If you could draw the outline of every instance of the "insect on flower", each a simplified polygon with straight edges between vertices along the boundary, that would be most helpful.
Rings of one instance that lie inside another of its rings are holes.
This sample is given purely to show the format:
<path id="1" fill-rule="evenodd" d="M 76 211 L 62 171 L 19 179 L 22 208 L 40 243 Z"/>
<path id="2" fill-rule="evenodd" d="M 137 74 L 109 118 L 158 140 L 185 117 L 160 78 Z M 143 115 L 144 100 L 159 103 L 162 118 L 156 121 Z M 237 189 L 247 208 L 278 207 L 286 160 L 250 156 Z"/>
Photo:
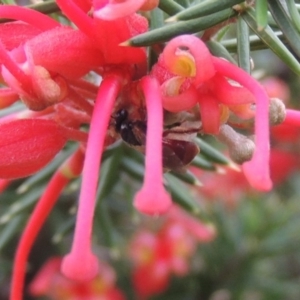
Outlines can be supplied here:
<path id="1" fill-rule="evenodd" d="M 197 145 L 191 141 L 192 137 L 199 131 L 199 128 L 190 128 L 182 126 L 181 123 L 175 122 L 169 129 L 165 129 L 163 133 L 162 145 L 163 155 L 163 166 L 165 171 L 173 170 L 174 171 L 180 171 L 192 161 L 195 156 L 199 153 L 199 149 Z M 116 132 L 120 134 L 120 136 L 125 143 L 139 151 L 145 153 L 146 134 L 147 130 L 146 120 L 134 119 L 130 119 L 129 111 L 125 109 L 121 109 L 114 115 L 114 124 Z M 172 136 L 176 135 L 176 139 Z"/>

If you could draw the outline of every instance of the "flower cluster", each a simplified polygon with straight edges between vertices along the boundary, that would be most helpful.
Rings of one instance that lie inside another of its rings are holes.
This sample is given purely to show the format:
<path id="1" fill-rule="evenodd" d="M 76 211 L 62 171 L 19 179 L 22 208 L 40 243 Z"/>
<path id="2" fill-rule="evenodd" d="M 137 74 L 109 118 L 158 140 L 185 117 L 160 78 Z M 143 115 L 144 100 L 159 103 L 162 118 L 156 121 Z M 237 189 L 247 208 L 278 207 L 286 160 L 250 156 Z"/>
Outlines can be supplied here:
<path id="1" fill-rule="evenodd" d="M 46 262 L 30 284 L 29 290 L 31 295 L 35 297 L 40 296 L 46 296 L 53 300 L 84 300 L 104 299 L 107 300 L 124 300 L 125 298 L 122 292 L 115 286 L 116 277 L 113 269 L 108 265 L 103 262 L 99 262 L 100 266 L 100 272 L 93 280 L 86 282 L 78 282 L 70 280 L 63 276 L 60 272 L 61 258 L 59 257 L 52 257 Z"/>
<path id="2" fill-rule="evenodd" d="M 177 207 L 175 205 L 166 215 L 163 222 L 155 233 L 147 229 L 140 229 L 134 236 L 130 244 L 130 254 L 133 264 L 133 268 L 132 279 L 135 290 L 139 299 L 147 299 L 155 294 L 159 294 L 167 289 L 172 275 L 181 276 L 187 275 L 190 267 L 188 262 L 196 250 L 197 243 L 204 243 L 209 242 L 215 238 L 215 229 L 210 225 L 206 225 L 189 216 Z"/>
<path id="3" fill-rule="evenodd" d="M 271 77 L 261 81 L 270 99 L 270 107 L 269 111 L 271 122 L 273 118 L 271 109 L 282 110 L 281 112 L 276 111 L 275 116 L 275 121 L 270 131 L 271 141 L 270 160 L 269 164 L 270 168 L 270 176 L 274 185 L 279 185 L 292 173 L 299 168 L 298 147 L 297 142 L 299 135 L 299 128 L 297 124 L 299 119 L 299 114 L 293 110 L 283 108 L 283 103 L 288 103 L 290 98 L 289 90 L 286 84 L 277 78 Z M 204 195 L 209 201 L 214 200 L 220 200 L 225 201 L 228 206 L 235 206 L 245 196 L 255 192 L 251 187 L 244 174 L 233 169 L 228 168 L 225 170 L 221 169 L 216 173 L 211 173 L 200 170 L 193 167 L 192 171 L 199 179 L 203 183 L 203 187 L 197 189 L 201 195 Z M 277 125 L 276 120 L 283 112 L 285 119 L 280 119 Z M 214 188 L 218 185 L 218 189 Z"/>
<path id="4" fill-rule="evenodd" d="M 92 2 L 88 1 L 56 0 L 61 10 L 76 27 L 64 25 L 40 13 L 22 7 L 5 5 L 0 7 L 0 17 L 17 20 L 0 26 L 0 50 L 1 78 L 4 86 L 0 90 L 0 104 L 3 109 L 20 100 L 23 104 L 18 111 L 7 116 L 0 121 L 1 144 L 0 177 L 4 179 L 4 185 L 11 180 L 36 173 L 48 163 L 64 146 L 71 139 L 79 144 L 78 149 L 54 174 L 28 222 L 17 250 L 13 274 L 11 300 L 21 300 L 27 258 L 35 237 L 63 189 L 71 179 L 83 173 L 74 238 L 70 253 L 63 258 L 61 267 L 63 274 L 69 278 L 80 281 L 92 280 L 99 272 L 98 259 L 91 249 L 92 226 L 101 158 L 106 147 L 121 138 L 127 143 L 145 153 L 145 169 L 144 184 L 134 199 L 134 205 L 140 212 L 152 215 L 168 212 L 172 204 L 171 197 L 163 185 L 163 170 L 180 169 L 191 162 L 198 150 L 191 140 L 198 133 L 205 133 L 219 136 L 234 148 L 236 160 L 243 164 L 243 170 L 247 179 L 254 188 L 268 191 L 272 186 L 269 174 L 269 99 L 262 86 L 243 70 L 223 59 L 211 55 L 205 44 L 197 37 L 190 35 L 179 36 L 169 41 L 151 70 L 147 70 L 147 51 L 143 48 L 124 47 L 121 43 L 148 30 L 147 19 L 135 12 L 140 9 L 151 9 L 157 6 L 157 1 L 146 0 L 110 1 L 104 0 Z M 255 143 L 245 137 L 242 144 L 229 125 L 232 115 L 245 120 L 255 118 Z M 173 226 L 168 225 L 163 235 L 165 239 L 172 238 Z M 92 80 L 101 78 L 100 85 Z"/>

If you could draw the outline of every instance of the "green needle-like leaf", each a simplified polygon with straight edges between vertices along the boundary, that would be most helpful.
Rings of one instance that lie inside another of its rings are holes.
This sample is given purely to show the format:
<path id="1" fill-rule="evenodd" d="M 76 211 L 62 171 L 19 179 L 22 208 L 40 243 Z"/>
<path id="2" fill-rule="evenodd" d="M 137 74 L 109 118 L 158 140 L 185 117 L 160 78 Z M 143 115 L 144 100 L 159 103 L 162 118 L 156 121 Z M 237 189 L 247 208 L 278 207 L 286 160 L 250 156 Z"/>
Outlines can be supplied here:
<path id="1" fill-rule="evenodd" d="M 297 74 L 300 75 L 300 65 L 296 59 L 293 55 L 280 40 L 269 26 L 266 26 L 266 28 L 260 31 L 257 30 L 257 26 L 254 9 L 247 9 L 242 15 L 242 16 L 249 26 L 272 51 L 287 64 L 287 66 Z"/>
<path id="2" fill-rule="evenodd" d="M 224 45 L 219 42 L 218 42 L 211 40 L 206 43 L 206 44 L 210 51 L 214 56 L 222 57 L 226 59 L 234 64 L 236 64 L 236 62 L 225 47 L 224 46 Z M 235 48 L 237 44 L 237 41 L 235 38 Z"/>
<path id="3" fill-rule="evenodd" d="M 150 28 L 152 29 L 156 29 L 161 27 L 164 26 L 164 17 L 163 13 L 161 9 L 155 8 L 155 9 L 151 11 L 151 19 Z"/>
<path id="4" fill-rule="evenodd" d="M 101 171 L 101 178 L 99 186 L 99 190 L 101 191 L 98 196 L 101 200 L 108 195 L 118 181 L 119 179 L 119 168 L 122 156 L 122 151 L 123 147 L 119 146 L 109 158 L 102 164 Z"/>
<path id="5" fill-rule="evenodd" d="M 159 5 L 158 7 L 166 13 L 170 15 L 173 15 L 183 10 L 185 8 L 183 7 L 174 1 L 172 0 L 161 0 L 159 1 Z"/>
<path id="6" fill-rule="evenodd" d="M 220 11 L 227 8 L 231 8 L 234 5 L 242 2 L 244 1 L 236 0 L 229 0 L 225 1 L 215 0 L 207 0 L 201 2 L 182 11 L 176 15 L 168 19 L 168 21 L 171 21 L 188 20 L 205 16 L 215 13 L 216 11 Z"/>
<path id="7" fill-rule="evenodd" d="M 296 30 L 300 33 L 300 17 L 299 12 L 295 3 L 294 0 L 286 0 L 286 2 L 291 19 Z"/>
<path id="8" fill-rule="evenodd" d="M 168 41 L 170 39 L 174 37 L 182 34 L 195 33 L 211 27 L 231 18 L 237 15 L 237 12 L 229 8 L 205 17 L 195 19 L 188 21 L 182 21 L 167 25 L 159 29 L 156 29 L 143 34 L 137 36 L 123 43 L 123 46 L 133 46 L 137 47 L 144 46 L 148 46 L 155 43 Z"/>
<path id="9" fill-rule="evenodd" d="M 268 49 L 268 46 L 256 35 L 251 35 L 249 36 L 250 48 L 252 51 L 257 50 Z M 235 38 L 232 39 L 224 40 L 221 42 L 221 46 L 225 48 L 226 51 L 232 53 L 236 53 L 237 51 L 237 39 Z M 283 42 L 285 41 L 284 37 L 282 33 L 283 32 L 274 32 L 274 34 Z M 224 57 L 226 56 L 221 55 L 220 56 Z M 232 56 L 229 53 L 230 57 Z"/>
<path id="10" fill-rule="evenodd" d="M 289 17 L 279 1 L 280 0 L 272 0 L 270 1 L 269 2 L 269 7 L 272 14 L 279 27 L 282 31 L 291 47 L 298 56 L 299 58 L 300 56 L 300 35 L 298 31 L 295 28 L 289 18 Z"/>
<path id="11" fill-rule="evenodd" d="M 260 0 L 255 2 L 256 19 L 257 23 L 257 30 L 260 31 L 266 27 L 268 23 L 268 4 L 267 0 Z"/>
<path id="12" fill-rule="evenodd" d="M 191 171 L 187 170 L 183 173 L 179 172 L 170 172 L 171 174 L 179 179 L 184 182 L 191 185 L 200 186 L 202 185 L 200 181 L 198 179 Z"/>
<path id="13" fill-rule="evenodd" d="M 240 68 L 244 69 L 247 73 L 251 73 L 250 59 L 250 55 L 249 34 L 249 28 L 245 21 L 240 17 L 238 18 L 237 27 L 237 42 L 238 64 Z"/>
<path id="14" fill-rule="evenodd" d="M 163 27 L 164 25 L 164 14 L 162 10 L 158 8 L 157 8 L 151 11 L 151 21 L 150 26 L 151 30 Z M 160 45 L 153 45 L 150 49 L 148 59 L 148 65 L 151 66 L 152 66 L 157 62 L 159 54 L 160 54 Z"/>
<path id="15" fill-rule="evenodd" d="M 200 207 L 197 201 L 195 201 L 189 192 L 183 185 L 181 181 L 173 176 L 173 175 L 169 173 L 170 174 L 165 174 L 168 184 L 167 186 L 171 194 L 173 201 L 183 208 L 184 209 L 191 213 L 195 215 L 199 215 L 200 213 Z"/>
<path id="16" fill-rule="evenodd" d="M 196 167 L 201 169 L 211 171 L 215 171 L 216 169 L 215 165 L 209 161 L 204 157 L 200 155 L 197 155 L 193 160 L 191 164 Z"/>
<path id="17" fill-rule="evenodd" d="M 25 219 L 23 215 L 17 215 L 8 222 L 4 228 L 1 228 L 0 241 L 0 251 L 10 242 L 19 231 L 24 222 Z"/>
<path id="18" fill-rule="evenodd" d="M 18 200 L 14 203 L 5 211 L 3 215 L 0 216 L 0 224 L 4 224 L 8 222 L 14 217 L 33 205 L 40 197 L 44 189 L 43 185 L 38 187 L 38 188 L 33 189 L 28 193 L 24 195 Z"/>
<path id="19" fill-rule="evenodd" d="M 177 0 L 177 3 L 184 7 L 188 7 L 190 5 L 189 0 Z"/>
<path id="20" fill-rule="evenodd" d="M 195 139 L 196 144 L 199 146 L 201 154 L 205 157 L 210 161 L 216 163 L 226 165 L 230 165 L 231 163 L 230 159 L 223 154 L 219 151 L 210 145 L 202 139 L 198 137 L 199 138 Z"/>
<path id="21" fill-rule="evenodd" d="M 126 173 L 135 179 L 141 182 L 144 176 L 144 166 L 135 160 L 128 158 L 122 160 L 121 167 Z"/>
<path id="22" fill-rule="evenodd" d="M 116 229 L 113 224 L 113 222 L 111 218 L 110 212 L 107 206 L 107 204 L 102 201 L 101 201 L 98 206 L 96 212 L 96 220 L 99 224 L 99 226 L 103 235 L 105 245 L 109 247 L 110 248 L 116 248 L 119 240 L 120 240 L 120 237 Z M 98 196 L 101 192 L 100 188 L 98 189 Z"/>
<path id="23" fill-rule="evenodd" d="M 50 0 L 51 1 L 47 1 L 41 2 L 27 6 L 27 7 L 38 11 L 42 13 L 47 14 L 58 12 L 60 11 L 60 9 L 56 3 L 56 1 Z"/>
<path id="24" fill-rule="evenodd" d="M 56 244 L 60 243 L 65 236 L 74 229 L 76 219 L 75 216 L 70 216 L 68 219 L 63 222 L 61 222 L 56 230 L 56 231 L 52 238 L 52 242 Z"/>

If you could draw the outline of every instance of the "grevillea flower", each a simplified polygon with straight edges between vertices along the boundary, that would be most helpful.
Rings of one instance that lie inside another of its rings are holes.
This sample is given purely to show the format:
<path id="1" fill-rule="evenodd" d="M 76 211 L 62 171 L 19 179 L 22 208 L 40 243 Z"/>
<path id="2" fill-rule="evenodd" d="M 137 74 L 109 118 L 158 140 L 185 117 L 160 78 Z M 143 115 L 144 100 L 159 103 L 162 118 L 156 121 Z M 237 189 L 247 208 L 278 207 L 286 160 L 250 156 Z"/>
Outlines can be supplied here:
<path id="1" fill-rule="evenodd" d="M 92 281 L 84 282 L 79 282 L 73 281 L 63 276 L 60 272 L 61 258 L 59 257 L 52 257 L 46 262 L 30 284 L 29 290 L 31 295 L 35 297 L 42 296 L 46 296 L 53 300 L 93 300 L 97 299 L 114 300 L 124 300 L 125 298 L 122 292 L 115 286 L 116 277 L 112 268 L 103 262 L 100 263 L 99 273 Z"/>
<path id="2" fill-rule="evenodd" d="M 14 115 L 8 116 L 1 126 L 3 156 L 1 163 L 1 177 L 6 178 L 16 178 L 30 175 L 45 166 L 70 139 L 80 142 L 85 150 L 83 173 L 84 178 L 81 192 L 77 223 L 72 251 L 63 262 L 62 268 L 65 273 L 76 279 L 86 280 L 98 275 L 98 259 L 91 253 L 90 244 L 92 222 L 101 156 L 106 145 L 112 141 L 106 141 L 106 134 L 115 101 L 122 87 L 132 78 L 144 74 L 146 63 L 146 53 L 144 49 L 125 49 L 117 44 L 147 29 L 147 20 L 133 13 L 124 18 L 109 22 L 89 17 L 85 13 L 86 5 L 78 6 L 72 1 L 57 1 L 64 11 L 77 26 L 79 30 L 62 25 L 48 17 L 24 8 L 13 6 L 1 6 L 0 16 L 22 21 L 21 25 L 2 27 L 2 35 L 0 49 L 1 74 L 9 88 L 2 88 L 1 93 L 7 97 L 1 106 L 9 105 L 20 98 L 28 108 Z M 82 168 L 69 172 L 64 166 L 57 171 L 39 202 L 23 234 L 17 250 L 10 299 L 21 300 L 27 256 L 38 232 L 63 188 L 73 176 L 78 176 Z M 101 74 L 103 79 L 99 88 L 81 77 L 92 71 Z M 7 30 L 13 30 L 19 38 L 13 43 L 9 42 Z M 71 168 L 76 161 L 83 163 L 83 154 L 80 159 L 77 154 L 67 165 Z M 89 135 L 81 130 L 79 126 L 90 123 Z M 106 39 L 105 34 L 110 31 L 110 38 Z"/>
<path id="3" fill-rule="evenodd" d="M 203 243 L 212 241 L 215 236 L 215 230 L 212 226 L 204 224 L 189 216 L 176 206 L 174 206 L 164 217 L 163 223 L 156 232 L 144 229 L 142 229 L 134 235 L 130 244 L 130 256 L 133 263 L 132 281 L 139 299 L 147 299 L 152 296 L 163 292 L 168 288 L 170 281 L 172 275 L 181 276 L 185 276 L 188 272 L 190 268 L 190 259 L 195 252 L 198 243 Z"/>
<path id="4" fill-rule="evenodd" d="M 300 130 L 299 124 L 300 116 L 297 111 L 289 109 L 284 110 L 283 102 L 277 98 L 283 97 L 284 102 L 288 103 L 289 89 L 285 84 L 276 78 L 272 78 L 261 81 L 270 99 L 269 116 L 271 127 L 270 134 L 271 138 L 270 161 L 270 174 L 273 184 L 276 186 L 283 183 L 288 177 L 292 173 L 299 168 L 299 162 L 298 147 L 296 142 L 299 138 Z M 216 173 L 208 173 L 192 167 L 191 170 L 199 179 L 203 183 L 203 187 L 196 190 L 209 201 L 220 201 L 225 202 L 230 208 L 235 207 L 237 203 L 247 195 L 255 193 L 249 184 L 244 174 L 228 168 Z M 278 121 L 280 119 L 278 124 L 272 122 L 272 120 Z"/>
<path id="5" fill-rule="evenodd" d="M 223 59 L 212 56 L 202 41 L 196 37 L 189 35 L 184 35 L 175 38 L 168 43 L 160 57 L 158 64 L 153 70 L 153 74 L 159 78 L 160 82 L 164 83 L 162 92 L 165 96 L 163 100 L 163 107 L 168 110 L 175 112 L 193 107 L 197 103 L 199 103 L 202 126 L 202 132 L 210 134 L 218 135 L 222 123 L 226 122 L 228 117 L 226 110 L 231 110 L 236 111 L 238 106 L 240 111 L 249 111 L 251 105 L 255 102 L 255 150 L 251 161 L 243 163 L 243 169 L 247 178 L 252 186 L 260 190 L 270 190 L 272 185 L 269 174 L 269 126 L 268 113 L 269 99 L 263 88 L 254 79 L 241 69 Z M 181 77 L 184 81 L 177 80 L 177 97 L 169 93 L 169 84 L 174 85 L 174 76 Z M 244 112 L 239 116 L 254 116 L 251 112 L 248 113 Z M 241 85 L 237 86 L 231 84 L 228 80 L 228 78 Z"/>

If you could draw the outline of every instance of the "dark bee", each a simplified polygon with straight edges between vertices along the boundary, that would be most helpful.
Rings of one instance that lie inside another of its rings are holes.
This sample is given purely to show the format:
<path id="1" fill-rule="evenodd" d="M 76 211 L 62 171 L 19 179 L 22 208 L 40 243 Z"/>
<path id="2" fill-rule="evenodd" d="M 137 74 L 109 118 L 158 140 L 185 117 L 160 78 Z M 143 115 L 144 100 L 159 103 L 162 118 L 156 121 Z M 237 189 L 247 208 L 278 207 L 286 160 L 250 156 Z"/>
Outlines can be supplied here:
<path id="1" fill-rule="evenodd" d="M 165 170 L 182 171 L 194 158 L 199 152 L 198 146 L 192 142 L 185 140 L 168 138 L 167 136 L 172 133 L 172 129 L 169 129 L 164 132 L 162 141 L 163 147 L 163 166 Z M 141 120 L 130 120 L 127 109 L 120 109 L 116 114 L 114 118 L 115 120 L 115 129 L 120 135 L 123 141 L 129 145 L 136 148 L 140 151 L 144 152 L 144 148 L 146 140 L 146 133 L 147 129 L 146 122 Z M 179 135 L 189 134 L 191 132 L 180 130 Z"/>

